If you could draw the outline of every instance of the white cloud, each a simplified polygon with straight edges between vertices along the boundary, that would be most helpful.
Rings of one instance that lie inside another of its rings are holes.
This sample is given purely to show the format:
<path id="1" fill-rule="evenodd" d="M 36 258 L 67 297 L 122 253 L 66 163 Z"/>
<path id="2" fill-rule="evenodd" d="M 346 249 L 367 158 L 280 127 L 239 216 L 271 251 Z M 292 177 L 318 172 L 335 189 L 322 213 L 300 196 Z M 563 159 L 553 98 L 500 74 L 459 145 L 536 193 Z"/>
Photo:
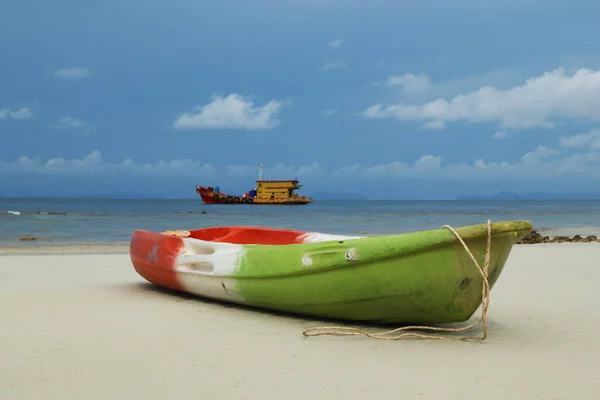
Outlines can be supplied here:
<path id="1" fill-rule="evenodd" d="M 305 177 L 322 176 L 327 172 L 326 168 L 316 161 L 311 164 L 307 166 L 301 166 L 296 170 L 295 177 Z"/>
<path id="2" fill-rule="evenodd" d="M 59 129 L 78 130 L 82 130 L 87 131 L 91 129 L 91 125 L 80 120 L 76 118 L 67 116 L 60 119 L 54 126 Z"/>
<path id="3" fill-rule="evenodd" d="M 524 129 L 536 127 L 550 128 L 555 126 L 555 120 L 566 119 L 596 121 L 600 120 L 600 70 L 582 69 L 569 73 L 562 67 L 527 80 L 523 84 L 507 89 L 500 89 L 490 86 L 485 86 L 475 91 L 459 95 L 449 100 L 441 98 L 421 104 L 412 104 L 400 103 L 387 106 L 376 104 L 365 109 L 361 114 L 367 118 L 395 118 L 401 120 L 419 120 L 464 121 L 473 123 L 496 122 L 503 128 Z"/>
<path id="4" fill-rule="evenodd" d="M 386 163 L 378 164 L 374 166 L 363 166 L 357 163 L 350 166 L 344 166 L 333 172 L 333 177 L 355 177 L 359 178 L 380 177 L 406 177 L 416 173 L 427 173 L 440 169 L 442 158 L 438 156 L 428 155 L 424 155 L 414 162 L 410 163 L 397 161 Z"/>
<path id="5" fill-rule="evenodd" d="M 560 154 L 560 151 L 552 148 L 549 148 L 545 146 L 539 145 L 534 151 L 524 154 L 521 158 L 521 164 L 538 164 L 543 161 L 543 160 L 552 156 Z"/>
<path id="6" fill-rule="evenodd" d="M 445 128 L 445 121 L 435 120 L 433 121 L 425 122 L 423 125 L 424 130 L 425 129 L 434 130 L 441 130 Z"/>
<path id="7" fill-rule="evenodd" d="M 415 75 L 411 73 L 406 73 L 400 76 L 390 76 L 386 82 L 386 86 L 401 86 L 404 93 L 408 93 L 423 92 L 427 90 L 430 86 L 430 79 L 427 75 L 423 74 L 419 75 Z"/>
<path id="8" fill-rule="evenodd" d="M 340 46 L 344 43 L 344 41 L 340 39 L 336 39 L 328 42 L 328 46 L 332 48 L 336 48 Z"/>
<path id="9" fill-rule="evenodd" d="M 339 108 L 330 108 L 332 109 L 327 109 L 322 111 L 321 114 L 326 116 L 330 116 L 338 112 L 339 110 Z"/>
<path id="10" fill-rule="evenodd" d="M 341 61 L 337 60 L 339 61 L 332 61 L 326 62 L 323 66 L 319 67 L 319 70 L 323 71 L 327 71 L 336 69 L 340 69 L 346 67 L 347 65 L 345 62 Z"/>
<path id="11" fill-rule="evenodd" d="M 263 166 L 263 178 L 268 179 L 288 179 L 296 177 L 302 178 L 318 176 L 323 174 L 326 172 L 326 168 L 316 161 L 311 164 L 306 166 L 295 167 L 291 165 L 286 165 L 281 163 L 271 166 Z M 258 167 L 254 165 L 229 165 L 224 168 L 229 176 L 237 176 L 258 177 Z"/>
<path id="12" fill-rule="evenodd" d="M 598 176 L 600 167 L 600 152 L 596 151 L 591 151 L 589 152 L 572 154 L 562 159 L 560 167 L 561 171 L 574 171 L 585 175 L 583 176 L 589 177 Z"/>
<path id="13" fill-rule="evenodd" d="M 468 92 L 476 91 L 482 87 L 493 86 L 499 89 L 509 89 L 515 86 L 521 85 L 525 77 L 535 75 L 538 71 L 530 66 L 522 66 L 516 67 L 513 66 L 509 67 L 505 67 L 463 76 L 455 76 L 445 80 L 436 82 L 430 79 L 430 86 L 427 91 L 430 101 L 442 97 L 451 97 Z"/>
<path id="14" fill-rule="evenodd" d="M 419 158 L 415 163 L 415 169 L 425 171 L 439 168 L 441 164 L 441 157 L 437 156 L 430 155 L 426 155 Z"/>
<path id="15" fill-rule="evenodd" d="M 488 161 L 481 159 L 476 159 L 470 163 L 444 163 L 441 156 L 425 155 L 413 162 L 396 161 L 369 166 L 358 164 L 342 167 L 334 171 L 333 177 L 360 178 L 366 179 L 383 178 L 421 178 L 463 180 L 476 179 L 512 179 L 516 180 L 529 179 L 541 180 L 545 179 L 578 178 L 583 177 L 600 179 L 600 151 L 590 151 L 575 153 L 540 145 L 533 150 L 522 155 L 517 162 L 497 161 Z"/>
<path id="16" fill-rule="evenodd" d="M 14 111 L 9 112 L 10 117 L 14 119 L 28 119 L 33 118 L 33 114 L 30 108 L 24 107 L 22 107 Z"/>
<path id="17" fill-rule="evenodd" d="M 29 119 L 34 117 L 33 113 L 31 109 L 27 107 L 22 107 L 14 110 L 10 109 L 0 109 L 0 120 L 7 119 Z"/>
<path id="18" fill-rule="evenodd" d="M 570 136 L 564 136 L 564 135 L 559 138 L 560 145 L 567 148 L 587 148 L 595 150 L 600 150 L 600 129 L 594 129 L 589 132 L 582 134 L 578 134 Z"/>
<path id="19" fill-rule="evenodd" d="M 504 130 L 497 130 L 492 136 L 493 138 L 498 139 L 503 139 L 508 137 L 508 132 Z"/>
<path id="20" fill-rule="evenodd" d="M 89 77 L 91 73 L 90 69 L 81 67 L 66 67 L 64 68 L 60 68 L 54 71 L 54 76 L 58 78 L 71 79 L 80 79 Z"/>
<path id="21" fill-rule="evenodd" d="M 423 179 L 464 181 L 479 180 L 543 180 L 580 178 L 593 179 L 600 179 L 600 151 L 586 149 L 574 152 L 570 146 L 574 143 L 562 139 L 558 141 L 568 147 L 557 148 L 540 145 L 513 161 L 475 159 L 468 162 L 447 162 L 441 155 L 427 154 L 412 160 L 400 160 L 372 165 L 352 164 L 330 170 L 316 161 L 308 165 L 295 166 L 283 163 L 265 167 L 263 176 L 275 179 L 288 179 L 292 177 L 317 179 L 327 183 L 336 178 L 345 178 L 353 180 L 390 179 Z M 193 159 L 160 160 L 152 163 L 142 163 L 127 159 L 121 161 L 111 162 L 104 159 L 99 151 L 94 151 L 82 158 L 68 159 L 60 157 L 44 160 L 24 156 L 12 161 L 0 161 L 0 174 L 7 175 L 28 174 L 70 176 L 94 176 L 117 175 L 121 177 L 177 177 L 211 179 L 226 179 L 230 177 L 240 177 L 253 180 L 259 175 L 257 165 L 234 165 L 216 166 Z"/>
<path id="22" fill-rule="evenodd" d="M 159 160 L 153 163 L 140 163 L 128 158 L 118 162 L 110 162 L 104 159 L 101 153 L 96 150 L 81 158 L 68 159 L 61 157 L 56 157 L 45 160 L 23 156 L 11 161 L 0 161 L 0 174 L 10 175 L 21 174 L 53 175 L 62 176 L 107 176 L 117 175 L 121 177 L 187 177 L 194 178 L 203 177 L 211 179 L 215 179 L 220 176 L 229 177 L 242 177 L 246 176 L 253 179 L 258 177 L 258 169 L 256 165 L 232 165 L 221 167 L 216 167 L 211 164 L 192 159 L 179 159 L 168 161 Z M 271 167 L 265 166 L 264 175 L 265 177 L 270 169 L 272 179 L 288 179 L 296 176 L 300 179 L 324 174 L 326 169 L 316 161 L 309 165 L 296 167 L 290 165 L 280 164 Z"/>
<path id="23" fill-rule="evenodd" d="M 185 130 L 198 129 L 235 129 L 258 130 L 271 129 L 279 125 L 280 121 L 276 117 L 286 102 L 283 101 L 273 100 L 262 106 L 254 106 L 254 103 L 249 99 L 244 99 L 240 94 L 231 94 L 226 97 L 216 96 L 212 96 L 213 102 L 196 108 L 193 112 L 181 114 L 174 123 L 175 129 Z"/>
<path id="24" fill-rule="evenodd" d="M 135 163 L 132 159 L 127 159 L 113 163 L 105 161 L 99 151 L 94 151 L 82 158 L 66 159 L 61 157 L 51 158 L 44 162 L 40 159 L 23 156 L 14 161 L 0 162 L 0 173 L 12 174 L 25 173 L 47 175 L 66 175 L 70 176 L 81 175 L 85 176 L 92 175 L 104 176 L 109 175 L 129 176 L 150 175 L 165 176 L 182 174 L 190 176 L 205 171 L 211 171 L 213 167 L 209 164 L 203 164 L 194 160 L 185 160 L 159 161 L 155 163 Z"/>

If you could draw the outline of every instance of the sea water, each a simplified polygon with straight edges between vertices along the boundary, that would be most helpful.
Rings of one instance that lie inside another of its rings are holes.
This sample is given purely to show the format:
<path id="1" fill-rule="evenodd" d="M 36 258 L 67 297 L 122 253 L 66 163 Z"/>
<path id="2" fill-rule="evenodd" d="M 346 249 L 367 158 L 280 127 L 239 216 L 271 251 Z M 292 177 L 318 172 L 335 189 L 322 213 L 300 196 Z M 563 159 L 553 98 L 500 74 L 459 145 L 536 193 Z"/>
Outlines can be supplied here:
<path id="1" fill-rule="evenodd" d="M 181 200 L 91 199 L 0 199 L 0 247 L 20 247 L 84 245 L 127 245 L 133 231 L 139 229 L 159 231 L 181 229 L 189 230 L 223 225 L 251 225 L 355 235 L 381 235 L 439 228 L 443 225 L 457 226 L 484 223 L 489 219 L 496 221 L 523 219 L 532 221 L 535 229 L 549 235 L 600 235 L 600 200 L 566 201 L 405 201 L 316 201 L 312 204 L 299 206 L 225 205 L 204 205 L 200 199 Z M 20 241 L 23 236 L 35 236 L 37 241 Z"/>

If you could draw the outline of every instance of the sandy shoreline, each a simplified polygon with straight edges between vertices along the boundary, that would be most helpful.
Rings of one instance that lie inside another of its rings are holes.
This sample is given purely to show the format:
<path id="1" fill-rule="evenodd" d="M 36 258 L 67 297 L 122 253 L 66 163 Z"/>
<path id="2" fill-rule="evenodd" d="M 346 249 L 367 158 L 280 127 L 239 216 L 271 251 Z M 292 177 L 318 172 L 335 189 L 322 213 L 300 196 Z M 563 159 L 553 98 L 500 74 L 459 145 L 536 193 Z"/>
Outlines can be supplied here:
<path id="1" fill-rule="evenodd" d="M 0 255 L 45 255 L 68 254 L 74 254 L 78 253 L 83 255 L 87 254 L 91 255 L 96 254 L 129 254 L 129 245 L 100 246 L 94 245 L 85 246 L 79 245 L 69 245 L 67 246 L 57 246 L 7 247 L 0 247 Z"/>
<path id="2" fill-rule="evenodd" d="M 362 337 L 302 337 L 303 329 L 330 323 L 315 320 L 270 314 L 161 291 L 146 282 L 134 272 L 127 254 L 3 254 L 0 258 L 0 399 L 198 399 L 296 399 L 357 398 L 397 399 L 401 398 L 596 399 L 600 390 L 597 368 L 600 352 L 596 331 L 600 329 L 600 303 L 598 299 L 600 244 L 590 243 L 515 245 L 504 271 L 493 290 L 488 314 L 489 338 L 484 342 L 402 340 L 379 341 Z"/>

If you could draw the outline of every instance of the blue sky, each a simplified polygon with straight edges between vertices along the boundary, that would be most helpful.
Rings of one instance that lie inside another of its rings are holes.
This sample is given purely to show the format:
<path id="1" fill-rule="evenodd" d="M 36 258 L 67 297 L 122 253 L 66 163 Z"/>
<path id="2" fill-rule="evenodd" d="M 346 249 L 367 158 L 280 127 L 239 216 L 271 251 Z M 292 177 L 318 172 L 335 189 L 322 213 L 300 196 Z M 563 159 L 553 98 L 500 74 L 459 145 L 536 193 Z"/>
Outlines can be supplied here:
<path id="1" fill-rule="evenodd" d="M 598 1 L 506 0 L 501 2 L 421 0 L 417 1 L 369 0 L 242 1 L 140 0 L 103 2 L 12 0 L 0 4 L 1 55 L 0 70 L 0 196 L 75 195 L 104 193 L 194 197 L 194 184 L 220 185 L 224 191 L 240 192 L 251 188 L 260 161 L 274 178 L 299 177 L 306 193 L 366 191 L 369 198 L 451 198 L 463 194 L 482 194 L 502 191 L 595 191 L 600 178 L 600 28 L 597 22 L 600 8 Z"/>

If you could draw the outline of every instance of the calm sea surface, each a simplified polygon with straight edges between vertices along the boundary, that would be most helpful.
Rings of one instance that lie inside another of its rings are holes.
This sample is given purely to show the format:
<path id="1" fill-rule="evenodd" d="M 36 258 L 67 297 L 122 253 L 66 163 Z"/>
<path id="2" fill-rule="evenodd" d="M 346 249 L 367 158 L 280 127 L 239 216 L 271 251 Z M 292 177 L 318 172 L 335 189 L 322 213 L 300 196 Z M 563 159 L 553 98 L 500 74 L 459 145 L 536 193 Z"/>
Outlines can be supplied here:
<path id="1" fill-rule="evenodd" d="M 600 234 L 600 201 L 317 201 L 313 204 L 301 206 L 203 205 L 200 199 L 186 200 L 124 200 L 102 199 L 0 199 L 0 247 L 25 247 L 88 244 L 111 245 L 128 243 L 133 229 L 159 230 L 176 229 L 193 229 L 223 225 L 255 225 L 345 234 L 379 235 L 438 228 L 445 224 L 456 226 L 505 220 L 530 219 L 537 230 L 547 230 L 547 234 Z M 34 242 L 24 242 L 19 239 L 26 235 L 32 235 L 40 239 Z"/>

